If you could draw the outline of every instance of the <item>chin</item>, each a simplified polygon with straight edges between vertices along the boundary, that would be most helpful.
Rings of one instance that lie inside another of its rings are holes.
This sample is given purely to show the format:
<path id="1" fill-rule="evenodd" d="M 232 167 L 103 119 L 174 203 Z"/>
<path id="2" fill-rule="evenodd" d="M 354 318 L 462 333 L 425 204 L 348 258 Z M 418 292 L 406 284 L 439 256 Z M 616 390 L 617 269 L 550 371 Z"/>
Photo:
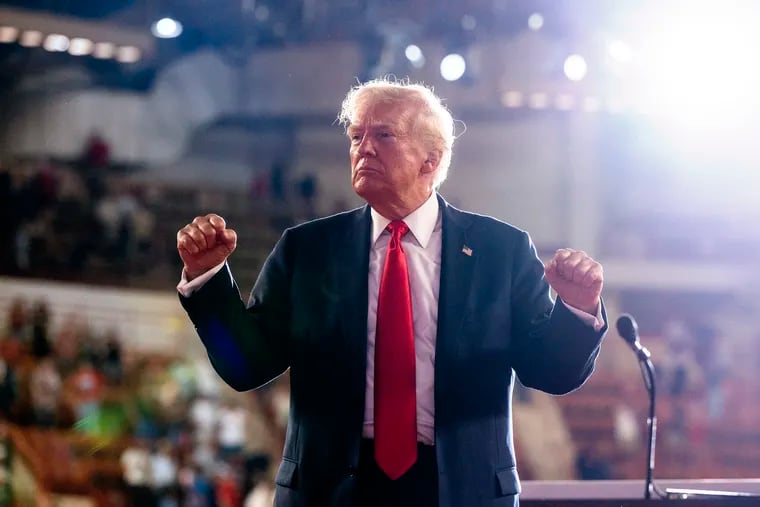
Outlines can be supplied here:
<path id="1" fill-rule="evenodd" d="M 352 185 L 355 193 L 366 201 L 370 202 L 382 194 L 381 186 L 365 178 L 361 178 L 357 181 L 354 181 Z"/>

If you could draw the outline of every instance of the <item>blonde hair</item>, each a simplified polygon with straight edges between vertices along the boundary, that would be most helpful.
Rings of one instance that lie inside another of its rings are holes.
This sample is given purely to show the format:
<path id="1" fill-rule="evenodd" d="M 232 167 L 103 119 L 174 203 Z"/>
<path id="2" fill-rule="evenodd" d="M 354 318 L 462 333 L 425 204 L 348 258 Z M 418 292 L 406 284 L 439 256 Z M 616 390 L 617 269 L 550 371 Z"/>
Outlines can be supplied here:
<path id="1" fill-rule="evenodd" d="M 419 84 L 382 78 L 369 81 L 352 87 L 343 100 L 338 120 L 346 129 L 351 125 L 360 106 L 384 102 L 390 103 L 407 102 L 418 109 L 409 112 L 412 124 L 412 130 L 425 144 L 426 149 L 440 151 L 440 159 L 433 186 L 437 189 L 447 176 L 451 160 L 453 145 L 455 138 L 453 117 L 441 100 L 429 87 Z"/>

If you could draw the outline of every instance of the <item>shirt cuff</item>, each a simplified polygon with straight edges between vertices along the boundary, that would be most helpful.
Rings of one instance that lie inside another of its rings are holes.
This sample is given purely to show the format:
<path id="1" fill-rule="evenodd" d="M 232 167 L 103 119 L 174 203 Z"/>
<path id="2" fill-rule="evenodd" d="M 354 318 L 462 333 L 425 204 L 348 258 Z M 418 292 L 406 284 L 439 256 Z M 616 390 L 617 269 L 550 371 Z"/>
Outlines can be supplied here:
<path id="1" fill-rule="evenodd" d="M 176 288 L 179 293 L 186 298 L 189 298 L 191 295 L 202 287 L 225 266 L 225 262 L 222 262 L 208 271 L 190 281 L 187 280 L 187 275 L 185 269 L 183 268 L 181 279 Z"/>
<path id="2" fill-rule="evenodd" d="M 562 301 L 562 302 L 569 311 L 575 315 L 583 322 L 594 329 L 598 333 L 605 325 L 601 309 L 601 302 L 598 306 L 597 312 L 595 316 L 586 312 L 573 307 Z"/>

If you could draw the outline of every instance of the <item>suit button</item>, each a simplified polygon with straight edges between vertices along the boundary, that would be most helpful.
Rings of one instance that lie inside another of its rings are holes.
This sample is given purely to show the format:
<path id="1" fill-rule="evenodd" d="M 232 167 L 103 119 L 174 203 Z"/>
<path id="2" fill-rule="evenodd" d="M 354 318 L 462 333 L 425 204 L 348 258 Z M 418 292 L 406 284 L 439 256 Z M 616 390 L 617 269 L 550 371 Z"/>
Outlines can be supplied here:
<path id="1" fill-rule="evenodd" d="M 357 473 L 357 468 L 353 466 L 352 466 L 347 469 L 347 474 L 346 474 L 348 478 L 355 478 Z"/>

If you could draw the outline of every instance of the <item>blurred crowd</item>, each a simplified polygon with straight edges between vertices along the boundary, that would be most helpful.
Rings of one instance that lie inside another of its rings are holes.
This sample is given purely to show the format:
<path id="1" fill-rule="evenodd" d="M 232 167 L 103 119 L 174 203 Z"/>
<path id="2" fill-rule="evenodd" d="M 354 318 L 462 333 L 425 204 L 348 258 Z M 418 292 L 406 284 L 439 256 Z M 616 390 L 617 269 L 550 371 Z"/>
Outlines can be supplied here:
<path id="1" fill-rule="evenodd" d="M 56 274 L 57 278 L 69 273 L 76 273 L 100 264 L 120 272 L 147 269 L 156 253 L 152 248 L 155 229 L 155 217 L 151 210 L 149 190 L 145 185 L 131 182 L 129 178 L 110 169 L 101 158 L 91 155 L 67 164 L 44 160 L 22 160 L 0 166 L 0 218 L 3 224 L 0 240 L 0 265 L 4 274 Z"/>
<path id="2" fill-rule="evenodd" d="M 121 485 L 130 505 L 172 507 L 188 506 L 253 507 L 272 504 L 272 469 L 281 448 L 288 408 L 287 379 L 274 384 L 267 390 L 244 394 L 229 392 L 203 381 L 192 360 L 136 353 L 123 346 L 123 340 L 113 331 L 96 332 L 78 315 L 65 316 L 56 328 L 52 328 L 50 310 L 44 301 L 28 302 L 20 296 L 11 303 L 0 338 L 0 412 L 5 420 L 22 427 L 51 429 L 89 435 L 118 450 L 118 458 L 123 474 Z"/>

